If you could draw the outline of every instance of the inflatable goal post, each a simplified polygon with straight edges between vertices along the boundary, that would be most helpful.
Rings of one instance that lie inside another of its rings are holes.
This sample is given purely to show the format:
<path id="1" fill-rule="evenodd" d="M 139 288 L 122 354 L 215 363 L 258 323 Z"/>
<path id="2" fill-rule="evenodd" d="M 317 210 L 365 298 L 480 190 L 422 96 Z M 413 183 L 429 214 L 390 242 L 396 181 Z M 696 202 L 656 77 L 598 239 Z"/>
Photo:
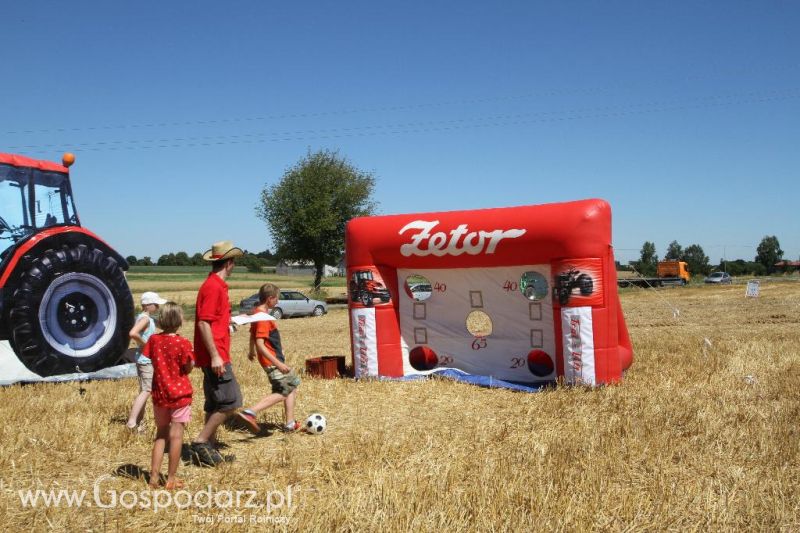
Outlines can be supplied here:
<path id="1" fill-rule="evenodd" d="M 375 376 L 398 377 L 429 373 L 445 367 L 516 383 L 547 383 L 563 377 L 566 382 L 593 385 L 617 382 L 632 362 L 632 350 L 617 291 L 615 263 L 611 243 L 611 209 L 606 201 L 594 199 L 556 204 L 448 212 L 366 217 L 350 220 L 346 230 L 346 258 L 353 361 L 356 377 Z"/>

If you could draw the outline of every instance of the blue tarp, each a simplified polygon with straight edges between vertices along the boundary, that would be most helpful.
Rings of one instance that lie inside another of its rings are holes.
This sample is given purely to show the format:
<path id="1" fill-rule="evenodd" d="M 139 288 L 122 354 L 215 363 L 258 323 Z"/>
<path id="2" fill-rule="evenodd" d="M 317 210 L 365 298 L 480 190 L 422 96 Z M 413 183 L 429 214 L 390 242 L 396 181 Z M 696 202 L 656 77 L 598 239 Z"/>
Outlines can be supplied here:
<path id="1" fill-rule="evenodd" d="M 478 375 L 474 375 L 455 369 L 440 369 L 428 374 L 411 375 L 399 378 L 383 378 L 383 379 L 403 381 L 409 381 L 425 379 L 432 375 L 443 377 L 457 381 L 488 388 L 503 388 L 516 391 L 525 392 L 537 392 L 553 383 L 520 383 L 501 380 L 490 376 Z"/>

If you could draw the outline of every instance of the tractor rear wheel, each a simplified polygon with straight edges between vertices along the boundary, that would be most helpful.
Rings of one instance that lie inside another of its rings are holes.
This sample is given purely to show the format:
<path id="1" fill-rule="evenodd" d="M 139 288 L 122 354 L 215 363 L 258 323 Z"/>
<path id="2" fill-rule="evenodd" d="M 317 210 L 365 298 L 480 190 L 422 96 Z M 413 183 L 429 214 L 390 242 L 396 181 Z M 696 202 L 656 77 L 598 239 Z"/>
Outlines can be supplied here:
<path id="1" fill-rule="evenodd" d="M 593 292 L 593 280 L 590 275 L 584 274 L 580 274 L 577 279 L 580 294 L 583 296 L 590 296 Z"/>
<path id="2" fill-rule="evenodd" d="M 122 269 L 116 260 L 97 248 L 81 244 L 47 250 L 34 260 L 22 274 L 11 298 L 9 316 L 12 346 L 21 362 L 32 371 L 42 376 L 79 372 L 90 372 L 116 364 L 129 345 L 128 333 L 133 323 L 133 301 Z"/>

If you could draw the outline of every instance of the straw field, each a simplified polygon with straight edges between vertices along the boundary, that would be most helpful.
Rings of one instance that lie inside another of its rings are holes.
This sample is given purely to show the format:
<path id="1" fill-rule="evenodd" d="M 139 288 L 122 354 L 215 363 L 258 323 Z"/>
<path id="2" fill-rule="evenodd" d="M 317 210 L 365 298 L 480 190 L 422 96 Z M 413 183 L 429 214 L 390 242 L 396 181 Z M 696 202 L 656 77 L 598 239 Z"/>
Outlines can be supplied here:
<path id="1" fill-rule="evenodd" d="M 328 431 L 320 436 L 268 432 L 259 436 L 227 428 L 220 433 L 224 453 L 236 455 L 235 461 L 213 470 L 182 464 L 178 473 L 187 483 L 186 493 L 150 493 L 138 475 L 148 470 L 152 433 L 132 434 L 123 425 L 136 389 L 136 380 L 0 387 L 0 520 L 8 529 L 109 530 L 281 529 L 314 531 L 745 530 L 800 530 L 800 476 L 798 448 L 800 403 L 800 282 L 762 283 L 760 298 L 744 298 L 744 285 L 622 291 L 622 301 L 635 350 L 635 362 L 621 385 L 594 389 L 558 387 L 534 394 L 484 389 L 440 379 L 404 382 L 304 379 L 297 402 L 300 416 L 319 411 L 328 417 Z M 302 370 L 305 358 L 328 354 L 349 354 L 347 312 L 337 308 L 324 317 L 280 321 L 289 365 Z M 233 335 L 234 364 L 248 404 L 268 391 L 263 372 L 246 358 L 246 331 Z M 29 489 L 86 491 L 83 505 L 24 505 L 19 494 Z M 199 430 L 202 413 L 201 374 L 193 374 L 196 397 L 187 439 Z M 180 294 L 189 303 L 189 287 L 159 287 L 169 298 Z M 281 422 L 279 407 L 261 416 L 264 422 Z M 232 300 L 251 294 L 255 284 L 240 291 Z M 190 338 L 193 326 L 189 319 L 181 331 Z M 133 279 L 135 296 L 147 289 Z M 172 504 L 157 509 L 151 500 Z"/>

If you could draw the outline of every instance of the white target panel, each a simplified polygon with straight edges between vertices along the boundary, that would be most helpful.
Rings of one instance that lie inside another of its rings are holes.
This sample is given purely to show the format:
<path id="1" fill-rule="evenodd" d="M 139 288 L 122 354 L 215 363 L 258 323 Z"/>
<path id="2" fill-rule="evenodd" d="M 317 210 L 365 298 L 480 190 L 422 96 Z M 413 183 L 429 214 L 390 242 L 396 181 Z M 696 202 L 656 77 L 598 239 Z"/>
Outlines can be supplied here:
<path id="1" fill-rule="evenodd" d="M 424 374 L 440 368 L 456 368 L 475 375 L 490 375 L 503 380 L 522 382 L 553 381 L 556 375 L 556 354 L 550 265 L 514 265 L 494 267 L 434 269 L 397 269 L 397 278 L 400 332 L 404 374 Z"/>

